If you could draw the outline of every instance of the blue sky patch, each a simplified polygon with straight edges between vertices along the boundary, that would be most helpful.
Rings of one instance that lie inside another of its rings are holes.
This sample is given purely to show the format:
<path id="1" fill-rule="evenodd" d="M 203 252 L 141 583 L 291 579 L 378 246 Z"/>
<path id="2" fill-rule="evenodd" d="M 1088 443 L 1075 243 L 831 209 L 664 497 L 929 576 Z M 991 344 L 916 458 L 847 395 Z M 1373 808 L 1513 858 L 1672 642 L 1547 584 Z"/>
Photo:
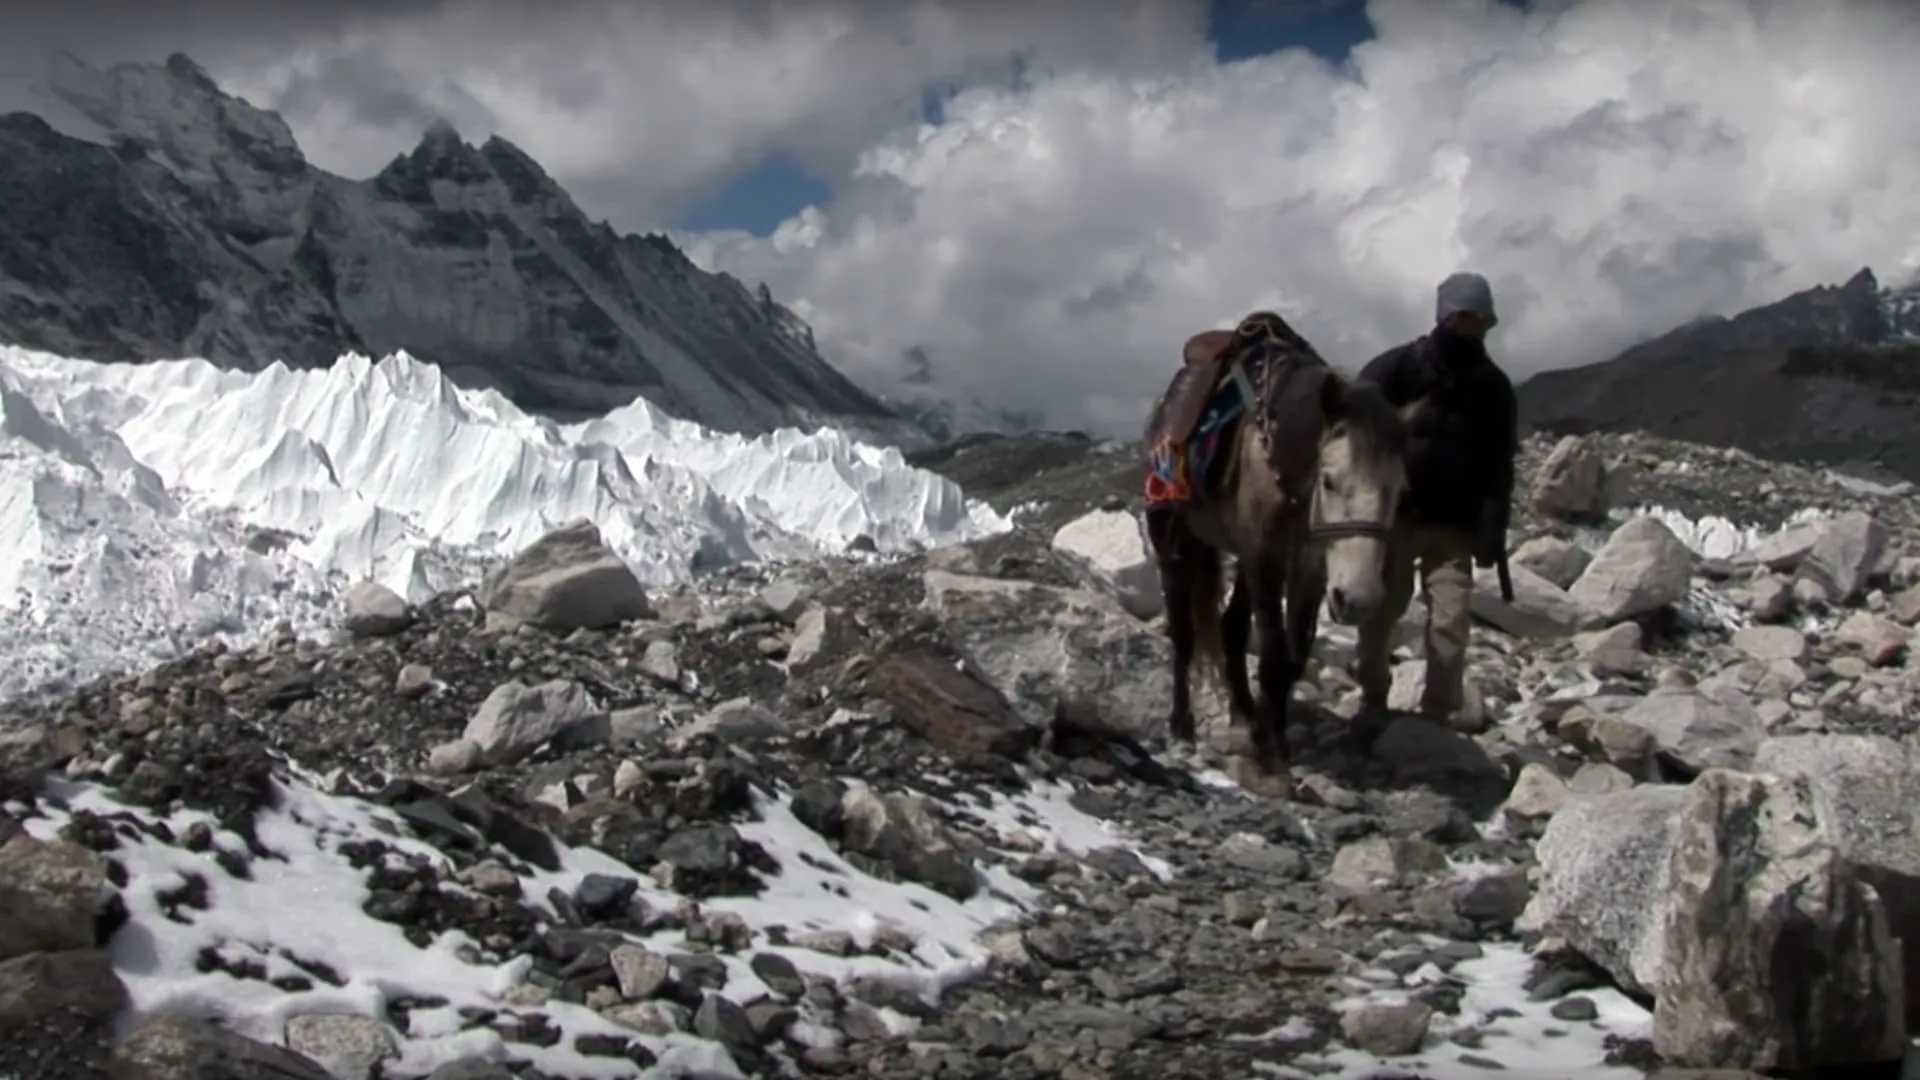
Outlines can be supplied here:
<path id="1" fill-rule="evenodd" d="M 1345 60 L 1353 48 L 1373 36 L 1364 0 L 1209 0 L 1210 35 L 1219 60 L 1231 62 L 1303 46 L 1334 64 Z M 831 195 L 830 185 L 800 168 L 788 154 L 776 152 L 690 209 L 673 227 L 690 231 L 739 229 L 763 236 L 807 206 L 825 202 Z M 927 122 L 938 124 L 943 119 L 943 104 L 958 87 L 934 84 L 923 92 L 922 113 Z M 1502 0 L 1524 10 L 1528 0 Z M 1016 56 L 1016 80 L 1022 71 Z"/>

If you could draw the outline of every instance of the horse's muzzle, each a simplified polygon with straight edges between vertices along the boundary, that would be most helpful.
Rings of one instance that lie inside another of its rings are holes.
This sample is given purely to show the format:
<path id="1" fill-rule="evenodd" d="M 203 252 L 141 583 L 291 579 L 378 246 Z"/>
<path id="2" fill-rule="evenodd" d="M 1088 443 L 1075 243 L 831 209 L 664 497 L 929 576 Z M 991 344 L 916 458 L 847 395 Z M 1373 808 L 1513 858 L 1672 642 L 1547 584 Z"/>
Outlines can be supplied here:
<path id="1" fill-rule="evenodd" d="M 1345 588 L 1333 586 L 1326 592 L 1326 611 L 1330 620 L 1339 625 L 1356 626 L 1363 621 L 1384 598 L 1379 595 L 1357 596 Z"/>

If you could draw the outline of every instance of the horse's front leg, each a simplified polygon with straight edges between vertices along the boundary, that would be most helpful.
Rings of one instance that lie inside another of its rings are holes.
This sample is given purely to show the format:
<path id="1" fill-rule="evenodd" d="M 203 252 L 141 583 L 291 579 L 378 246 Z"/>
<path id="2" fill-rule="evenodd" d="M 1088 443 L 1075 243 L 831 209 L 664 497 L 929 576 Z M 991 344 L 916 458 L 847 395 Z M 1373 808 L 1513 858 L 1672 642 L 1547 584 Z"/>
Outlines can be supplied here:
<path id="1" fill-rule="evenodd" d="M 1287 583 L 1287 568 L 1284 561 L 1262 559 L 1249 569 L 1246 583 L 1250 586 L 1252 614 L 1259 638 L 1258 676 L 1260 700 L 1253 714 L 1250 734 L 1255 761 L 1262 772 L 1272 775 L 1286 771 L 1290 757 L 1286 739 L 1293 661 L 1284 623 L 1283 601 Z"/>
<path id="2" fill-rule="evenodd" d="M 1231 706 L 1233 725 L 1244 723 L 1255 713 L 1256 704 L 1250 683 L 1247 662 L 1252 626 L 1252 593 L 1244 566 L 1236 565 L 1235 576 L 1229 601 L 1221 617 L 1222 642 L 1225 653 L 1224 670 Z"/>
<path id="3" fill-rule="evenodd" d="M 1291 665 L 1287 680 L 1290 686 L 1302 677 L 1316 641 L 1319 614 L 1326 590 L 1326 579 L 1323 565 L 1310 559 L 1300 559 L 1296 564 L 1287 586 L 1286 625 Z"/>

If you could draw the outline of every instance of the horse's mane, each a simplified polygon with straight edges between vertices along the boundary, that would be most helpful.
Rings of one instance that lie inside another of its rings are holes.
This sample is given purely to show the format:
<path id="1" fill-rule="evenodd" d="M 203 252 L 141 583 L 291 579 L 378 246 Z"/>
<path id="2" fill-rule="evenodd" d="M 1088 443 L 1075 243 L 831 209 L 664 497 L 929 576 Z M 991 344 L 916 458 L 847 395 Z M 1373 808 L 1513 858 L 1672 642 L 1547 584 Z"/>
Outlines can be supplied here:
<path id="1" fill-rule="evenodd" d="M 1382 390 L 1373 383 L 1350 378 L 1328 368 L 1327 377 L 1341 380 L 1345 386 L 1339 420 L 1344 424 L 1356 463 L 1369 469 L 1383 463 L 1404 459 L 1407 449 L 1407 425 L 1400 412 L 1387 398 Z"/>

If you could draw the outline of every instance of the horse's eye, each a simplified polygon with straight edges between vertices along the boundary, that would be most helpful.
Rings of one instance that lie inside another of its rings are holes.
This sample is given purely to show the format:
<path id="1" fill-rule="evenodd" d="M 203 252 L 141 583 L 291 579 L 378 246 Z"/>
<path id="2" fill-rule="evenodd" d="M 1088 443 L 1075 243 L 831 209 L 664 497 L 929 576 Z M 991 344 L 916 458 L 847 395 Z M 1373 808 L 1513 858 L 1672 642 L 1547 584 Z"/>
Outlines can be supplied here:
<path id="1" fill-rule="evenodd" d="M 1335 481 L 1331 474 L 1324 472 L 1321 476 L 1321 486 L 1324 491 L 1331 492 L 1335 491 Z"/>

